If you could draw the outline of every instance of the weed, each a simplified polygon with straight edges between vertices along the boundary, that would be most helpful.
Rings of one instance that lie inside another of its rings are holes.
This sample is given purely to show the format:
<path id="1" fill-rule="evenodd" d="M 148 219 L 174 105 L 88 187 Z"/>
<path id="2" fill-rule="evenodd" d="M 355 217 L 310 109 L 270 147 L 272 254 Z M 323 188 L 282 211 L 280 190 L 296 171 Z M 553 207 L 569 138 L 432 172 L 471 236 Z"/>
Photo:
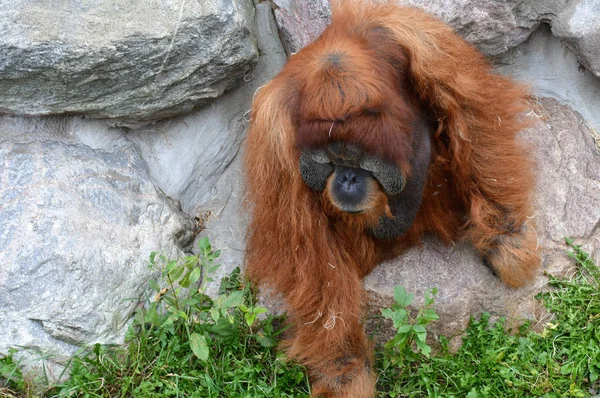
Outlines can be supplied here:
<path id="1" fill-rule="evenodd" d="M 218 251 L 213 251 L 207 239 L 199 241 L 200 254 L 177 260 L 171 260 L 154 253 L 150 256 L 150 267 L 161 272 L 161 279 L 148 282 L 155 295 L 148 307 L 138 311 L 127 334 L 125 348 L 96 345 L 85 357 L 73 359 L 68 380 L 53 388 L 52 393 L 62 397 L 247 397 L 251 396 L 272 397 L 290 397 L 308 393 L 308 385 L 303 368 L 287 362 L 274 351 L 279 332 L 275 326 L 276 318 L 269 316 L 263 321 L 257 321 L 257 315 L 267 310 L 256 306 L 249 287 L 242 279 L 238 269 L 222 281 L 218 297 L 214 300 L 205 294 L 206 283 L 217 267 Z"/>
<path id="2" fill-rule="evenodd" d="M 24 392 L 29 388 L 28 384 L 25 380 L 19 366 L 19 362 L 15 359 L 16 349 L 10 349 L 7 355 L 0 354 L 0 397 L 6 397 L 8 398 L 17 397 L 17 391 Z"/>
<path id="3" fill-rule="evenodd" d="M 389 397 L 584 397 L 597 393 L 600 368 L 600 272 L 590 257 L 571 241 L 566 240 L 573 250 L 570 254 L 578 264 L 576 274 L 569 280 L 550 278 L 550 283 L 555 289 L 537 296 L 555 316 L 553 321 L 546 324 L 543 333 L 532 332 L 529 324 L 522 325 L 517 331 L 506 330 L 503 318 L 491 325 L 489 314 L 485 314 L 479 319 L 472 319 L 463 337 L 463 344 L 455 356 L 448 352 L 446 340 L 442 339 L 442 352 L 429 358 L 420 354 L 418 362 L 413 360 L 415 352 L 407 349 L 404 337 L 398 339 L 398 335 L 404 333 L 413 322 L 401 321 L 395 340 L 396 348 L 390 358 L 390 347 L 386 346 L 383 355 L 378 355 L 378 366 L 381 370 L 379 382 L 380 397 Z M 390 359 L 405 365 L 400 368 L 389 366 Z"/>
<path id="4" fill-rule="evenodd" d="M 431 348 L 426 342 L 427 331 L 426 330 L 427 325 L 439 318 L 432 307 L 434 303 L 433 297 L 437 294 L 437 289 L 428 290 L 425 294 L 425 301 L 424 306 L 420 308 L 414 319 L 410 314 L 408 307 L 412 302 L 414 298 L 414 294 L 408 294 L 403 286 L 396 286 L 394 290 L 394 298 L 396 303 L 392 304 L 391 308 L 382 309 L 381 312 L 383 316 L 392 320 L 396 331 L 395 336 L 385 344 L 384 351 L 384 367 L 388 368 L 389 364 L 398 365 L 417 361 L 422 355 L 429 359 Z"/>
<path id="5" fill-rule="evenodd" d="M 277 326 L 283 320 L 267 315 L 263 321 L 257 317 L 267 310 L 256 305 L 252 292 L 237 270 L 222 281 L 217 298 L 213 299 L 205 294 L 206 283 L 217 266 L 218 251 L 213 251 L 207 240 L 200 240 L 200 254 L 173 261 L 153 253 L 149 265 L 161 274 L 159 279 L 148 282 L 154 293 L 152 302 L 137 312 L 126 336 L 126 344 L 122 347 L 93 346 L 84 355 L 73 358 L 69 366 L 70 378 L 44 392 L 43 397 L 287 397 L 308 397 L 309 389 L 304 369 L 285 360 L 275 349 L 281 330 Z M 395 304 L 381 313 L 393 321 L 397 334 L 384 346 L 376 351 L 380 397 L 585 397 L 599 392 L 600 384 L 600 271 L 589 256 L 567 239 L 572 249 L 570 254 L 579 266 L 570 279 L 549 278 L 553 289 L 537 296 L 555 316 L 540 334 L 533 332 L 527 323 L 515 331 L 506 331 L 503 319 L 491 325 L 489 313 L 472 320 L 463 337 L 463 344 L 456 354 L 449 354 L 447 341 L 441 337 L 441 352 L 433 355 L 426 341 L 427 326 L 438 318 L 433 309 L 435 288 L 425 294 L 425 305 L 414 314 L 407 310 L 414 297 L 399 286 L 394 289 Z M 20 372 L 12 350 L 5 356 L 0 356 L 0 397 L 30 397 L 29 386 Z"/>

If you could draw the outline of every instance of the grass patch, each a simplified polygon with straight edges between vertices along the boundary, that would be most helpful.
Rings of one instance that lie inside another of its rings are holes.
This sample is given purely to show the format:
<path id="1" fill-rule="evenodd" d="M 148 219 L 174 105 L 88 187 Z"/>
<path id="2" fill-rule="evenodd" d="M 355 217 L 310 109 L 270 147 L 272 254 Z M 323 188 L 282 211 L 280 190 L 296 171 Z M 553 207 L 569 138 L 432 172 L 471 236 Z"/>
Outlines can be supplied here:
<path id="1" fill-rule="evenodd" d="M 267 309 L 257 307 L 250 288 L 241 278 L 238 270 L 222 281 L 218 298 L 212 299 L 205 294 L 206 283 L 211 279 L 202 276 L 214 271 L 219 252 L 213 250 L 207 240 L 201 240 L 199 255 L 172 260 L 153 254 L 149 265 L 161 273 L 161 277 L 149 283 L 155 295 L 149 307 L 139 310 L 127 334 L 125 347 L 92 346 L 84 355 L 73 358 L 69 366 L 70 378 L 34 396 L 20 371 L 12 350 L 7 356 L 0 356 L 0 397 L 266 397 L 308 397 L 310 388 L 303 368 L 287 361 L 274 349 L 281 332 L 282 319 L 268 315 L 261 321 L 257 317 Z M 387 344 L 376 350 L 379 397 L 587 397 L 599 388 L 600 358 L 600 272 L 590 257 L 570 241 L 566 241 L 572 248 L 571 255 L 577 264 L 575 275 L 568 280 L 549 278 L 554 290 L 538 296 L 555 317 L 541 333 L 532 332 L 528 323 L 512 333 L 505 330 L 503 320 L 490 325 L 489 314 L 473 320 L 464 335 L 462 348 L 455 354 L 449 354 L 446 340 L 441 339 L 442 351 L 434 356 L 426 343 L 427 325 L 438 318 L 433 309 L 435 290 L 427 292 L 424 306 L 413 316 L 407 309 L 414 298 L 401 287 L 394 289 L 396 303 L 381 314 L 393 321 L 397 333 Z"/>
<path id="2" fill-rule="evenodd" d="M 598 393 L 600 366 L 600 272 L 589 255 L 585 253 L 571 241 L 566 240 L 573 250 L 569 254 L 576 262 L 578 266 L 574 276 L 567 280 L 550 277 L 550 283 L 555 289 L 537 296 L 555 316 L 554 320 L 546 324 L 543 333 L 532 332 L 529 324 L 525 324 L 513 333 L 505 331 L 503 319 L 490 326 L 490 314 L 485 314 L 478 320 L 472 319 L 463 339 L 463 345 L 454 356 L 447 351 L 447 341 L 441 340 L 443 349 L 441 353 L 430 358 L 416 345 L 407 353 L 387 350 L 378 354 L 378 364 L 381 371 L 378 387 L 383 397 L 585 397 Z M 404 329 L 398 329 L 398 334 L 406 329 L 410 322 L 404 322 Z M 395 363 L 403 364 L 399 370 Z"/>

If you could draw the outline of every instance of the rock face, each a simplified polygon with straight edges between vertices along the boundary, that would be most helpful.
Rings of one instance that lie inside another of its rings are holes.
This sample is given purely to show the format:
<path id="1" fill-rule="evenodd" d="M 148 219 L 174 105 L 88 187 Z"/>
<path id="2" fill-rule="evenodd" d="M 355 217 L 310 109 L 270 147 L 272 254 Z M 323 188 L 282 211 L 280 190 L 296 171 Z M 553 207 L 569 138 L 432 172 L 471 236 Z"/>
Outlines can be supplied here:
<path id="1" fill-rule="evenodd" d="M 538 178 L 535 196 L 535 230 L 538 236 L 544 271 L 556 275 L 562 275 L 573 266 L 572 260 L 566 256 L 565 237 L 570 237 L 593 253 L 600 251 L 600 156 L 597 151 L 590 131 L 577 113 L 551 99 L 541 99 L 538 109 L 529 116 L 538 120 L 537 125 L 523 132 L 522 137 L 529 144 L 537 165 L 536 170 Z M 484 312 L 506 317 L 513 321 L 527 319 L 544 322 L 544 311 L 533 296 L 546 285 L 546 276 L 540 276 L 534 285 L 518 290 L 512 290 L 504 286 L 483 264 L 479 256 L 470 245 L 461 242 L 454 247 L 446 247 L 435 239 L 425 239 L 422 247 L 413 248 L 397 259 L 381 265 L 366 279 L 365 284 L 371 298 L 371 311 L 376 314 L 380 308 L 393 303 L 393 286 L 399 284 L 415 294 L 414 309 L 423 304 L 423 294 L 428 288 L 437 287 L 439 291 L 435 307 L 441 319 L 433 325 L 433 333 L 452 336 L 464 329 L 471 315 L 477 316 Z"/>
<path id="2" fill-rule="evenodd" d="M 233 269 L 243 264 L 246 230 L 249 220 L 249 215 L 243 205 L 244 200 L 244 181 L 241 158 L 240 154 L 234 158 L 214 186 L 214 194 L 203 207 L 211 210 L 205 219 L 204 230 L 200 236 L 208 236 L 215 247 L 221 249 L 221 254 L 219 262 L 221 266 L 213 277 L 217 280 L 230 274 Z M 244 102 L 242 109 L 250 108 L 253 93 L 262 85 L 276 75 L 286 62 L 285 52 L 279 39 L 277 29 L 271 8 L 267 3 L 261 3 L 256 6 L 257 15 L 256 35 L 261 56 L 248 85 L 229 95 L 241 97 Z M 217 293 L 218 283 L 208 285 L 208 294 Z M 243 126 L 246 126 L 245 120 Z"/>
<path id="3" fill-rule="evenodd" d="M 192 224 L 171 201 L 155 189 L 135 147 L 125 139 L 119 129 L 108 129 L 101 123 L 81 123 L 78 118 L 63 118 L 27 119 L 4 117 L 0 120 L 0 275 L 0 352 L 6 352 L 9 346 L 18 346 L 33 355 L 42 354 L 56 361 L 73 353 L 78 346 L 95 342 L 110 343 L 122 341 L 125 325 L 138 303 L 135 297 L 143 297 L 151 271 L 146 267 L 149 253 L 154 250 L 174 256 L 182 255 L 179 246 L 191 243 Z"/>
<path id="4" fill-rule="evenodd" d="M 170 197 L 179 201 L 185 213 L 199 218 L 202 210 L 212 209 L 213 213 L 222 207 L 223 203 L 216 204 L 229 196 L 223 190 L 231 192 L 231 185 L 224 186 L 221 190 L 216 187 L 218 181 L 239 150 L 247 125 L 253 95 L 257 89 L 276 74 L 285 63 L 286 57 L 279 40 L 271 9 L 267 3 L 257 5 L 256 14 L 256 23 L 253 28 L 261 54 L 255 69 L 245 77 L 243 85 L 230 91 L 208 106 L 188 115 L 170 119 L 130 132 L 127 136 L 137 144 L 153 178 L 160 189 Z"/>
<path id="5" fill-rule="evenodd" d="M 600 3 L 596 0 L 581 0 L 583 1 L 572 2 L 564 9 L 556 19 L 553 19 L 553 33 L 565 43 L 581 63 L 585 67 L 593 72 L 596 76 L 600 77 L 600 17 Z"/>
<path id="6" fill-rule="evenodd" d="M 541 22 L 551 24 L 553 34 L 567 45 L 580 62 L 597 76 L 600 76 L 600 20 L 597 16 L 600 12 L 600 2 L 593 0 L 569 1 L 565 0 L 505 0 L 501 1 L 481 0 L 395 0 L 399 4 L 421 8 L 438 17 L 453 27 L 460 35 L 473 44 L 487 56 L 494 57 L 525 42 Z M 325 0 L 275 0 L 279 8 L 276 12 L 277 23 L 280 27 L 288 52 L 295 52 L 316 38 L 326 26 L 330 13 L 329 2 Z"/>
<path id="7" fill-rule="evenodd" d="M 596 131 L 600 131 L 600 114 L 598 110 L 600 98 L 600 80 L 592 72 L 581 67 L 578 61 L 565 45 L 560 42 L 552 33 L 549 26 L 543 25 L 535 31 L 525 43 L 496 58 L 496 69 L 500 72 L 528 84 L 536 95 L 555 98 L 581 114 L 589 125 Z"/>
<path id="8" fill-rule="evenodd" d="M 280 41 L 271 8 L 266 2 L 256 5 L 256 24 L 254 30 L 261 56 L 256 67 L 246 80 L 245 84 L 228 92 L 212 104 L 190 115 L 159 122 L 152 128 L 142 128 L 129 133 L 127 137 L 138 145 L 141 154 L 148 165 L 151 175 L 160 189 L 170 197 L 178 200 L 186 213 L 201 219 L 204 229 L 200 236 L 208 236 L 214 247 L 221 250 L 220 262 L 221 266 L 212 277 L 217 281 L 243 263 L 244 244 L 248 219 L 246 211 L 243 207 L 243 172 L 241 166 L 241 156 L 237 155 L 246 130 L 253 95 L 258 88 L 277 74 L 286 61 L 286 56 Z M 208 286 L 208 293 L 217 293 L 218 282 Z"/>
<path id="9" fill-rule="evenodd" d="M 0 0 L 0 112 L 24 115 L 75 113 L 97 118 L 114 118 L 133 123 L 155 120 L 189 111 L 193 108 L 219 96 L 252 69 L 258 54 L 250 29 L 253 19 L 253 8 L 249 0 L 204 0 L 196 3 L 176 0 L 155 1 L 111 0 L 87 3 L 71 0 L 55 4 L 40 0 Z"/>
<path id="10" fill-rule="evenodd" d="M 331 12 L 328 0 L 301 1 L 293 0 L 273 0 L 277 7 L 275 11 L 276 21 L 281 33 L 283 44 L 288 54 L 295 52 L 302 48 L 314 40 L 326 27 L 330 23 Z"/>

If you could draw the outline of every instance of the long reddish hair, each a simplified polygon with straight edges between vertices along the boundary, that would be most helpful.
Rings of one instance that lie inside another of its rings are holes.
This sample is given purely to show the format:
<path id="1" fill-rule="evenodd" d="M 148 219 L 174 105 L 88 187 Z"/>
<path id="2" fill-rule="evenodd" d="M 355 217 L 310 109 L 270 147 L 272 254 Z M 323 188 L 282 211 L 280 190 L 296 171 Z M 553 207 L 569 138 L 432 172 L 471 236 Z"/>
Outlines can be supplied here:
<path id="1" fill-rule="evenodd" d="M 335 380 L 360 365 L 360 360 L 339 361 L 340 356 L 369 359 L 371 350 L 361 326 L 364 302 L 362 279 L 382 259 L 418 242 L 424 233 L 434 233 L 447 243 L 466 235 L 482 253 L 497 246 L 497 236 L 505 233 L 507 216 L 512 226 L 522 226 L 532 212 L 530 204 L 533 177 L 525 150 L 514 138 L 524 125 L 521 114 L 526 107 L 526 89 L 507 78 L 493 73 L 484 57 L 443 23 L 418 9 L 401 7 L 388 3 L 376 4 L 345 0 L 333 5 L 332 25 L 314 43 L 292 56 L 279 75 L 255 94 L 246 146 L 247 197 L 252 215 L 246 251 L 246 273 L 257 284 L 268 285 L 283 294 L 294 328 L 294 337 L 285 342 L 287 353 L 309 367 L 317 393 L 328 394 L 330 390 L 349 391 L 357 397 L 373 395 L 373 380 L 370 371 L 358 372 L 351 383 L 320 382 L 319 380 Z M 421 207 L 412 226 L 406 234 L 393 242 L 380 242 L 364 231 L 378 219 L 333 218 L 327 210 L 329 201 L 325 194 L 311 190 L 303 182 L 298 165 L 301 150 L 323 146 L 335 140 L 350 142 L 379 157 L 396 163 L 409 176 L 413 119 L 424 113 L 433 126 L 432 159 Z M 532 266 L 525 274 L 508 272 L 500 276 L 509 285 L 518 286 L 526 282 L 537 268 Z"/>

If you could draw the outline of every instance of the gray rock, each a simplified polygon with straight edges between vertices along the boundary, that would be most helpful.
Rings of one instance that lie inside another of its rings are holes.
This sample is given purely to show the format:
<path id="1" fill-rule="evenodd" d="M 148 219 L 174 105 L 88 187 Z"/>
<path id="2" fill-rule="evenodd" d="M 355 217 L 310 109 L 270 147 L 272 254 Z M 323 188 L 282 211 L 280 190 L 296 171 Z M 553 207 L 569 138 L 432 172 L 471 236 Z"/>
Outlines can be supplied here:
<path id="1" fill-rule="evenodd" d="M 219 261 L 220 267 L 212 277 L 217 282 L 207 285 L 207 292 L 213 295 L 217 293 L 220 279 L 225 276 L 229 275 L 234 268 L 243 265 L 246 231 L 249 220 L 249 216 L 244 205 L 243 169 L 240 152 L 229 165 L 214 187 L 214 194 L 204 207 L 212 210 L 205 214 L 204 224 L 205 228 L 199 237 L 208 236 L 214 247 L 221 250 L 221 255 Z M 253 78 L 248 87 L 240 89 L 240 94 L 232 93 L 232 95 L 241 95 L 247 107 L 251 107 L 251 99 L 250 94 L 255 92 L 258 87 L 275 76 L 283 66 L 286 60 L 285 52 L 279 40 L 275 23 L 271 9 L 267 3 L 259 3 L 257 7 L 257 17 L 256 34 L 261 55 L 257 66 L 253 73 Z"/>
<path id="2" fill-rule="evenodd" d="M 566 44 L 583 66 L 592 71 L 596 76 L 600 77 L 600 0 L 583 0 L 576 2 L 570 2 L 568 7 L 563 10 L 553 22 L 552 27 L 553 33 Z"/>
<path id="3" fill-rule="evenodd" d="M 237 156 L 225 171 L 215 186 L 215 194 L 207 208 L 213 209 L 204 214 L 203 223 L 204 228 L 198 239 L 204 236 L 208 237 L 214 249 L 221 249 L 221 254 L 217 262 L 220 266 L 210 277 L 215 281 L 207 285 L 207 293 L 212 296 L 216 296 L 221 279 L 229 275 L 237 267 L 243 267 L 246 232 L 246 228 L 249 222 L 249 215 L 244 206 L 243 174 L 241 156 Z M 194 246 L 195 252 L 197 247 L 197 239 Z"/>
<path id="4" fill-rule="evenodd" d="M 40 363 L 40 358 L 48 358 L 54 362 L 61 362 L 80 346 L 97 342 L 106 343 L 122 343 L 126 323 L 146 291 L 150 271 L 147 267 L 149 252 L 158 251 L 174 257 L 182 255 L 180 246 L 191 242 L 192 223 L 167 198 L 154 188 L 137 150 L 117 129 L 109 129 L 101 122 L 92 123 L 65 117 L 25 119 L 17 117 L 1 117 L 0 122 L 0 261 L 0 346 L 0 352 L 6 352 L 9 347 L 21 347 L 34 363 Z M 93 137 L 112 137 L 107 140 Z"/>
<path id="5" fill-rule="evenodd" d="M 600 156 L 596 151 L 590 132 L 579 115 L 552 99 L 541 99 L 536 113 L 531 112 L 530 117 L 540 121 L 537 125 L 523 132 L 523 138 L 530 145 L 536 161 L 538 178 L 535 201 L 536 205 L 534 217 L 545 271 L 555 275 L 563 275 L 573 266 L 573 262 L 565 254 L 564 236 L 571 237 L 596 257 L 600 252 Z M 371 299 L 371 312 L 376 313 L 393 302 L 393 286 L 400 284 L 415 295 L 414 309 L 423 304 L 423 294 L 427 289 L 435 287 L 439 289 L 435 306 L 440 318 L 432 327 L 433 335 L 457 336 L 468 323 L 470 315 L 477 316 L 484 312 L 507 317 L 512 324 L 525 319 L 534 320 L 541 324 L 548 320 L 547 315 L 533 296 L 546 286 L 546 277 L 541 275 L 533 285 L 519 290 L 512 290 L 504 286 L 483 264 L 480 258 L 470 245 L 459 243 L 453 247 L 446 247 L 437 240 L 430 238 L 425 240 L 422 247 L 413 248 L 397 259 L 378 266 L 364 282 Z"/>
<path id="6" fill-rule="evenodd" d="M 54 4 L 40 0 L 0 0 L 0 112 L 25 115 L 77 113 L 96 118 L 117 118 L 123 123 L 150 121 L 186 112 L 217 97 L 250 72 L 257 58 L 257 50 L 250 29 L 253 17 L 253 9 L 250 0 L 204 0 L 198 3 L 179 0 L 149 1 L 115 0 L 87 3 L 71 0 Z"/>
<path id="7" fill-rule="evenodd" d="M 513 6 L 507 1 L 473 0 L 438 0 L 434 1 L 422 0 L 397 0 L 399 4 L 414 6 L 425 10 L 441 19 L 450 25 L 465 39 L 476 46 L 481 52 L 488 56 L 493 56 L 501 53 L 525 41 L 537 23 L 537 12 L 519 24 L 513 12 Z"/>
<path id="8" fill-rule="evenodd" d="M 313 0 L 309 1 L 287 0 L 275 0 L 273 1 L 277 8 L 275 11 L 276 20 L 280 30 L 284 47 L 288 54 L 294 53 L 316 39 L 329 23 L 331 18 L 331 12 L 328 0 Z"/>
<path id="9" fill-rule="evenodd" d="M 600 132 L 600 81 L 597 77 L 588 70 L 581 68 L 577 60 L 564 44 L 559 41 L 551 32 L 549 26 L 543 25 L 535 31 L 527 42 L 496 58 L 496 68 L 500 73 L 509 75 L 531 86 L 533 94 L 541 96 L 555 98 L 564 104 L 581 113 L 586 121 L 596 132 Z"/>
<path id="10" fill-rule="evenodd" d="M 204 209 L 218 210 L 230 194 L 225 194 L 215 186 L 239 149 L 247 124 L 252 98 L 256 90 L 278 72 L 286 61 L 286 57 L 279 41 L 276 27 L 272 21 L 272 12 L 267 3 L 257 4 L 257 21 L 254 29 L 261 55 L 254 71 L 246 76 L 244 84 L 226 94 L 207 106 L 189 115 L 162 121 L 154 125 L 136 130 L 128 134 L 128 138 L 137 144 L 150 172 L 158 187 L 170 197 L 179 201 L 183 210 L 194 217 L 200 217 Z"/>

